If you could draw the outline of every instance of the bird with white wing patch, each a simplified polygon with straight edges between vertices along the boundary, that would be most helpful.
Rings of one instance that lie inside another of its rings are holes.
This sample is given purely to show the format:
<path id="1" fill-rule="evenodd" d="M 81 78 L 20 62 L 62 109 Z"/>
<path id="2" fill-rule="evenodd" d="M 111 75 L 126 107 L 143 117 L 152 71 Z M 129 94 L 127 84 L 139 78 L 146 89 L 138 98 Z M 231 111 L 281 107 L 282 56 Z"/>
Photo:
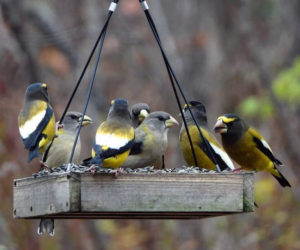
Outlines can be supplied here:
<path id="1" fill-rule="evenodd" d="M 127 100 L 123 99 L 116 99 L 111 102 L 111 106 L 106 120 L 99 126 L 96 133 L 94 145 L 92 151 L 92 160 L 89 162 L 92 164 L 96 164 L 100 165 L 104 167 L 113 168 L 119 168 L 126 160 L 129 154 L 130 150 L 134 143 L 134 129 L 132 125 L 131 117 Z"/>
<path id="2" fill-rule="evenodd" d="M 47 85 L 44 83 L 34 83 L 29 86 L 26 91 L 25 96 L 24 104 L 19 114 L 18 118 L 18 122 L 19 130 L 23 143 L 25 147 L 29 152 L 28 158 L 28 162 L 37 157 L 46 151 L 52 140 L 55 135 L 55 119 L 53 110 L 49 103 L 49 96 L 47 90 Z"/>
<path id="3" fill-rule="evenodd" d="M 240 165 L 242 169 L 253 171 L 266 171 L 272 174 L 280 184 L 283 187 L 292 187 L 288 181 L 279 170 L 279 166 L 284 166 L 274 155 L 270 147 L 261 134 L 257 130 L 250 126 L 242 119 L 238 116 L 233 114 L 224 114 L 218 118 L 214 128 L 215 132 L 221 134 L 222 143 L 224 148 L 231 158 Z"/>
<path id="4" fill-rule="evenodd" d="M 231 160 L 220 144 L 217 141 L 210 131 L 207 124 L 207 116 L 205 106 L 201 102 L 195 101 L 191 101 L 188 105 L 196 120 L 207 143 L 210 148 L 210 150 L 207 149 L 205 143 L 202 139 L 200 135 L 199 131 L 193 120 L 191 115 L 186 104 L 183 111 L 188 127 L 194 149 L 196 156 L 197 162 L 199 167 L 211 170 L 216 170 L 216 167 L 211 155 L 213 154 L 221 170 L 226 170 L 234 169 L 234 166 Z M 195 165 L 190 144 L 187 135 L 187 133 L 184 126 L 182 126 L 179 138 L 180 142 L 180 146 L 185 160 L 189 166 Z"/>

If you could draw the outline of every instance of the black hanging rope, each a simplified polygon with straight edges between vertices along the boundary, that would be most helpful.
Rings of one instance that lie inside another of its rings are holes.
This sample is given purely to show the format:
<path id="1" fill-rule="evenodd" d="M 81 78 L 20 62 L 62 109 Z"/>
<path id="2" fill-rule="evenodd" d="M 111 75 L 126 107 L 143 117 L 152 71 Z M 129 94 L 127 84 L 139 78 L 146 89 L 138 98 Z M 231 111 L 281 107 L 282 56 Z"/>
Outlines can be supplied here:
<path id="1" fill-rule="evenodd" d="M 188 101 L 176 76 L 172 68 L 166 55 L 160 40 L 160 38 L 157 30 L 155 24 L 149 11 L 148 3 L 144 0 L 139 0 L 145 13 L 147 19 L 150 27 L 154 35 L 159 46 L 165 63 L 168 71 L 168 73 L 172 86 L 182 117 L 189 141 L 191 147 L 194 160 L 195 164 L 198 165 L 197 162 L 196 157 L 188 129 L 182 110 L 182 107 L 174 84 L 173 77 L 179 90 L 185 102 L 193 120 L 200 134 L 202 140 L 216 167 L 217 172 L 221 172 L 219 165 L 212 151 L 204 137 L 202 132 L 190 108 L 188 104 Z"/>
<path id="2" fill-rule="evenodd" d="M 94 47 L 90 55 L 82 73 L 69 101 L 64 113 L 64 116 L 67 110 L 70 105 L 78 87 L 90 62 L 93 55 L 99 43 L 99 46 L 96 60 L 93 71 L 91 80 L 90 81 L 85 103 L 82 114 L 82 118 L 80 122 L 79 126 L 74 142 L 71 154 L 67 171 L 70 171 L 70 164 L 72 161 L 77 143 L 80 133 L 82 126 L 83 121 L 83 117 L 85 116 L 90 97 L 92 90 L 97 71 L 98 66 L 100 61 L 101 55 L 102 50 L 108 25 L 113 12 L 114 12 L 118 2 L 118 0 L 113 0 L 115 1 L 112 1 L 109 8 L 109 12 L 105 23 L 100 34 Z M 63 116 L 60 121 L 60 123 L 63 119 Z"/>
<path id="3" fill-rule="evenodd" d="M 76 146 L 80 133 L 82 127 L 83 119 L 84 121 L 83 117 L 85 116 L 87 108 L 92 90 L 93 86 L 97 71 L 98 66 L 100 61 L 101 55 L 102 50 L 106 33 L 106 28 L 104 32 L 103 31 L 103 35 L 101 38 L 96 60 L 94 68 L 92 75 L 92 77 L 90 81 L 88 90 L 85 102 L 84 108 L 82 114 L 82 118 L 80 121 L 79 126 L 74 142 L 72 150 L 70 157 L 69 163 L 73 162 L 72 161 Z"/>
<path id="4" fill-rule="evenodd" d="M 109 10 L 106 21 L 94 45 L 86 63 L 82 71 L 74 89 L 70 97 L 61 117 L 58 123 L 58 124 L 62 124 L 64 118 L 71 104 L 81 82 L 84 76 L 92 58 L 99 43 L 101 38 L 106 31 L 111 17 L 114 11 L 112 4 L 117 4 L 119 0 L 115 1 L 112 1 L 111 6 L 110 4 Z M 42 162 L 46 162 L 48 155 L 50 149 L 52 145 L 54 140 L 57 137 L 54 137 L 51 142 L 51 143 L 44 154 L 43 153 Z M 72 149 L 70 162 L 71 162 L 74 154 L 74 153 Z M 82 126 L 82 121 L 80 124 L 79 132 L 80 131 Z M 77 144 L 78 137 L 77 139 L 75 144 Z M 73 147 L 75 151 L 75 147 L 73 145 Z"/>
<path id="5" fill-rule="evenodd" d="M 59 121 L 59 124 L 62 124 L 62 122 L 68 110 L 73 99 L 82 80 L 84 76 L 90 62 L 93 56 L 95 51 L 98 46 L 100 40 L 103 35 L 104 31 L 106 31 L 111 17 L 114 11 L 112 4 L 117 4 L 119 0 L 113 0 L 111 4 L 109 10 L 106 21 L 94 45 L 86 63 L 80 76 L 72 93 L 71 96 Z"/>

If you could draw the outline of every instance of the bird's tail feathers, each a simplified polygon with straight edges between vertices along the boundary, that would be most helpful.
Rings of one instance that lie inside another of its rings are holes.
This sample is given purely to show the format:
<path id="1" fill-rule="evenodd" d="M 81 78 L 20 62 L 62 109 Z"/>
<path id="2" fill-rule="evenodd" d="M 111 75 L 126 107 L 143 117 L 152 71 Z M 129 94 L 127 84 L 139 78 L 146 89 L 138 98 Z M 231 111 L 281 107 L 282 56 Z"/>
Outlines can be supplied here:
<path id="1" fill-rule="evenodd" d="M 282 174 L 278 169 L 275 170 L 278 172 L 279 176 L 277 176 L 274 174 L 272 174 L 280 184 L 282 187 L 291 187 L 290 183 L 288 181 Z"/>
<path id="2" fill-rule="evenodd" d="M 33 158 L 38 158 L 39 156 L 38 147 L 35 148 L 31 150 L 31 148 L 28 155 L 28 157 L 27 162 L 29 163 L 31 162 Z"/>
<path id="3" fill-rule="evenodd" d="M 274 163 L 279 166 L 284 166 L 284 164 L 282 162 L 275 158 Z"/>
<path id="4" fill-rule="evenodd" d="M 90 160 L 90 164 L 96 164 L 102 166 L 103 162 L 103 159 L 100 155 L 96 154 L 95 157 Z"/>
<path id="5" fill-rule="evenodd" d="M 51 236 L 54 236 L 55 232 L 54 231 L 54 219 L 52 218 L 48 219 L 41 219 L 40 222 L 39 226 L 37 231 L 38 235 L 43 235 L 41 234 L 47 233 Z"/>
<path id="6" fill-rule="evenodd" d="M 90 165 L 90 163 L 92 159 L 92 157 L 90 157 L 85 159 L 84 159 L 81 164 L 81 165 L 85 166 Z"/>

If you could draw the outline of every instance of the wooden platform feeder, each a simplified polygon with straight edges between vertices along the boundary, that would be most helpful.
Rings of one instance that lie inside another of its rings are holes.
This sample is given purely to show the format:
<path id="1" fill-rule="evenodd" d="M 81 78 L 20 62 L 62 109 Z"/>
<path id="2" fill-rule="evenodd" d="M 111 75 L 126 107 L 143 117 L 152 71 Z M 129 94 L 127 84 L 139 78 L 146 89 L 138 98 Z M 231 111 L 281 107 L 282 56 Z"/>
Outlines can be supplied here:
<path id="1" fill-rule="evenodd" d="M 163 174 L 151 173 L 143 174 L 139 173 L 129 174 L 122 174 L 117 178 L 112 174 L 92 174 L 88 173 L 80 174 L 70 173 L 58 174 L 41 177 L 32 177 L 14 180 L 14 208 L 13 212 L 14 218 L 20 218 L 33 219 L 42 217 L 60 219 L 144 219 L 195 219 L 246 212 L 252 212 L 254 208 L 253 187 L 253 172 L 244 172 L 242 173 L 211 173 L 191 174 L 167 173 Z"/>

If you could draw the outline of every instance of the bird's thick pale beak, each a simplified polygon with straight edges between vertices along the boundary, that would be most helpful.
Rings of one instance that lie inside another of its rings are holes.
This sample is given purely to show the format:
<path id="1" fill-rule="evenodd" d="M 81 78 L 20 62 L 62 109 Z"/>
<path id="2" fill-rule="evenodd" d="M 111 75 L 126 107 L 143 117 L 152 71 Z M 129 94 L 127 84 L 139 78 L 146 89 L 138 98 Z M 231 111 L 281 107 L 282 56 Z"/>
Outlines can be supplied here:
<path id="1" fill-rule="evenodd" d="M 165 121 L 166 127 L 169 128 L 174 126 L 179 125 L 179 124 L 176 119 L 171 116 L 170 117 L 169 119 Z"/>
<path id="2" fill-rule="evenodd" d="M 139 114 L 138 117 L 139 121 L 142 122 L 149 114 L 147 110 L 143 109 L 142 109 Z"/>
<path id="3" fill-rule="evenodd" d="M 222 133 L 227 133 L 227 125 L 222 121 L 224 120 L 221 119 L 217 120 L 217 121 L 214 127 L 214 132 L 217 133 L 224 134 Z"/>
<path id="4" fill-rule="evenodd" d="M 83 118 L 82 126 L 84 126 L 92 123 L 92 119 L 88 116 L 86 114 Z"/>

